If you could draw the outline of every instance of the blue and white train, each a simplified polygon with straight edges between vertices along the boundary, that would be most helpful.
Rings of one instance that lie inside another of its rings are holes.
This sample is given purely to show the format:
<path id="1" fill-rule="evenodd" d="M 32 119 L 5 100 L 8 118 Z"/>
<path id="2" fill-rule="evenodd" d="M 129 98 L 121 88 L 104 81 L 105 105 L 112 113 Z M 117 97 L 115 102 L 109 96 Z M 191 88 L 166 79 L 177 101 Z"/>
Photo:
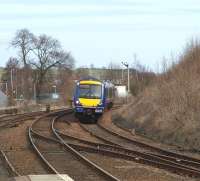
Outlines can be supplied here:
<path id="1" fill-rule="evenodd" d="M 97 79 L 91 77 L 89 78 L 82 79 L 76 82 L 74 94 L 73 98 L 73 102 L 75 114 L 77 117 L 88 116 L 98 117 L 101 116 L 106 109 L 110 109 L 113 106 L 114 102 L 115 92 L 115 88 L 113 84 L 107 81 L 101 81 Z"/>

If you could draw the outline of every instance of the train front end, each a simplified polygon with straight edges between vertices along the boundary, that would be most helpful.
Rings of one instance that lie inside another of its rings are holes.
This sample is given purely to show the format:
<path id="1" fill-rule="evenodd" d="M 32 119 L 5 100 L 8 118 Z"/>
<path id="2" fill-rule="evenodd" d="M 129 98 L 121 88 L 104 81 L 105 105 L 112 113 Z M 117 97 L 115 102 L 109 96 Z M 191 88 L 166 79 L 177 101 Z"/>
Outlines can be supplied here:
<path id="1" fill-rule="evenodd" d="M 74 102 L 74 106 L 75 114 L 77 117 L 84 116 L 93 116 L 98 117 L 102 115 L 104 111 L 104 105 L 105 99 L 103 95 L 104 95 L 104 85 L 101 81 L 97 80 L 81 80 L 76 83 L 76 87 L 73 102 Z"/>

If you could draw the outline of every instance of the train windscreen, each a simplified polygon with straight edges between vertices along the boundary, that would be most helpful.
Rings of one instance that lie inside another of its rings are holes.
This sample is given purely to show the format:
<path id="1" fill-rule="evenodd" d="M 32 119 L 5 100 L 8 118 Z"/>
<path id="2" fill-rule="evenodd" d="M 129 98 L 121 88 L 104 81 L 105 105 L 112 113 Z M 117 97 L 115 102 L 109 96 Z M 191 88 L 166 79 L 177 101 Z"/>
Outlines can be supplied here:
<path id="1" fill-rule="evenodd" d="M 100 99 L 101 97 L 102 92 L 101 85 L 97 85 L 85 84 L 80 84 L 79 87 L 79 98 L 83 98 L 96 99 Z"/>

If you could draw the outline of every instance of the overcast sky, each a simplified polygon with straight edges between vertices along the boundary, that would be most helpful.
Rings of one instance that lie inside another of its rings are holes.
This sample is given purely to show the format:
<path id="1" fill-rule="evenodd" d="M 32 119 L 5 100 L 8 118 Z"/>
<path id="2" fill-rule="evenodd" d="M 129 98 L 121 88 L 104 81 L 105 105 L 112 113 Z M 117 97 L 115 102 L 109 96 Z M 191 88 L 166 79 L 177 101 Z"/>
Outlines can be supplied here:
<path id="1" fill-rule="evenodd" d="M 178 55 L 183 49 L 186 43 L 191 39 L 200 36 L 200 0 L 170 0 L 166 1 L 156 0 L 82 0 L 27 0 L 0 0 L 0 66 L 4 66 L 10 56 L 16 56 L 16 52 L 11 48 L 9 48 L 9 43 L 17 30 L 23 28 L 27 28 L 35 34 L 39 34 L 44 33 L 60 40 L 64 48 L 72 53 L 76 60 L 76 66 L 90 66 L 91 63 L 99 67 L 108 65 L 110 61 L 118 63 L 122 61 L 127 61 L 132 65 L 134 54 L 137 54 L 138 59 L 144 64 L 152 68 L 154 68 L 158 62 L 160 62 L 164 56 L 169 58 L 171 54 Z"/>

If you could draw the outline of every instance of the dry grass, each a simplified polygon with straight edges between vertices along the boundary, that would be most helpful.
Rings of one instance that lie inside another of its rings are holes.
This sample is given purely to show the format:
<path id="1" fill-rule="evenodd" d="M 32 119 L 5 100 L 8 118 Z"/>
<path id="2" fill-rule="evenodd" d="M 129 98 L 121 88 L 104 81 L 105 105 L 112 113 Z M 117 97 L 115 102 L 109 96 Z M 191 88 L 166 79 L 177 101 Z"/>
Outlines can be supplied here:
<path id="1" fill-rule="evenodd" d="M 120 111 L 121 118 L 133 123 L 137 133 L 138 132 L 147 135 L 152 138 L 166 143 L 175 144 L 184 147 L 185 149 L 200 150 L 200 43 L 196 41 L 189 44 L 182 55 L 180 57 L 178 63 L 172 65 L 170 69 L 166 70 L 162 75 L 158 75 L 153 85 L 149 87 L 134 101 Z"/>

